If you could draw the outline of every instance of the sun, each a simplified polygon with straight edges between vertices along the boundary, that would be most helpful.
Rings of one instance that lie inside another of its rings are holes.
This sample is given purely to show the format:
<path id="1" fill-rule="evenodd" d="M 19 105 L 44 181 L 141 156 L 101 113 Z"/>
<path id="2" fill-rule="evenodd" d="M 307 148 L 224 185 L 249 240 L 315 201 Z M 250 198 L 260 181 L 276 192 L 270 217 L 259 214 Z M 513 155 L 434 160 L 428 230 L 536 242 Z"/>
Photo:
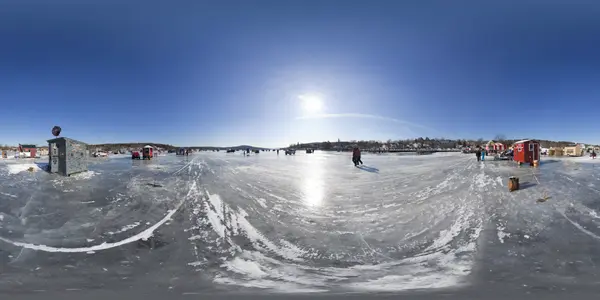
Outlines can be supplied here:
<path id="1" fill-rule="evenodd" d="M 300 95 L 299 98 L 301 101 L 302 106 L 303 110 L 307 113 L 318 113 L 322 111 L 323 109 L 323 101 L 319 97 L 312 95 Z"/>

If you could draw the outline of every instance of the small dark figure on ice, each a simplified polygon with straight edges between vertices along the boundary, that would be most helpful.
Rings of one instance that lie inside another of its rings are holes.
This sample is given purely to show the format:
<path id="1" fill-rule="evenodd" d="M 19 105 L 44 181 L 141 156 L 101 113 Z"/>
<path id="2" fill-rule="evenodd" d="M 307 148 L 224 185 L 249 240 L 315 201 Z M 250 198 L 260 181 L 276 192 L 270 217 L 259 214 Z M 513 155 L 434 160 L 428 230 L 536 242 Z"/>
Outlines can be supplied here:
<path id="1" fill-rule="evenodd" d="M 481 161 L 482 153 L 481 149 L 479 148 L 478 147 L 475 153 L 477 158 L 477 161 Z"/>
<path id="2" fill-rule="evenodd" d="M 355 166 L 358 166 L 359 162 L 362 166 L 363 163 L 361 159 L 361 153 L 359 148 L 358 147 L 354 147 L 353 151 L 353 155 L 352 160 Z"/>

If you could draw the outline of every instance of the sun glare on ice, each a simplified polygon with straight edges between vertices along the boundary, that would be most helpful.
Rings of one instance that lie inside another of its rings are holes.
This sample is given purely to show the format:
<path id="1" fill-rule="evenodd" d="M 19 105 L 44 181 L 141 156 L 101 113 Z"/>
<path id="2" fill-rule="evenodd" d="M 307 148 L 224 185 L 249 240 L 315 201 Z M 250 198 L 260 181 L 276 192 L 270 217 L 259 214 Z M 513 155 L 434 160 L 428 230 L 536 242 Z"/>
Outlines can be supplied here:
<path id="1" fill-rule="evenodd" d="M 301 101 L 302 106 L 303 110 L 307 113 L 318 113 L 322 111 L 323 109 L 323 101 L 319 97 L 312 95 L 300 95 L 299 98 Z"/>
<path id="2" fill-rule="evenodd" d="M 324 176 L 325 172 L 325 167 L 322 160 L 312 160 L 304 164 L 304 168 L 300 171 L 303 173 L 302 186 L 303 201 L 309 206 L 316 207 L 321 206 L 325 196 Z"/>

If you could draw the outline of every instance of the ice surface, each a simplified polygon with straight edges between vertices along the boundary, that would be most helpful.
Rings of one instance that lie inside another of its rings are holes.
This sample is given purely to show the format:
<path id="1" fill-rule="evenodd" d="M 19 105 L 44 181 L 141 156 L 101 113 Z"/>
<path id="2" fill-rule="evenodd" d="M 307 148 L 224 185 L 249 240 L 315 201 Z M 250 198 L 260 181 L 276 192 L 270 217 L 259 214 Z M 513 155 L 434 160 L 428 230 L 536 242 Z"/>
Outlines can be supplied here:
<path id="1" fill-rule="evenodd" d="M 600 169 L 584 158 L 543 159 L 540 168 L 520 167 L 505 161 L 477 162 L 474 155 L 450 153 L 419 156 L 384 154 L 363 156 L 366 168 L 354 168 L 347 153 L 317 153 L 283 156 L 267 152 L 245 157 L 237 153 L 207 152 L 185 157 L 169 155 L 150 161 L 133 161 L 127 156 L 90 160 L 90 171 L 77 176 L 65 177 L 41 171 L 22 172 L 32 166 L 40 166 L 46 161 L 0 160 L 0 268 L 17 281 L 0 281 L 0 289 L 18 289 L 22 286 L 35 287 L 118 285 L 126 278 L 166 282 L 177 276 L 181 285 L 198 289 L 200 282 L 221 286 L 282 292 L 383 291 L 445 288 L 466 288 L 486 282 L 557 285 L 577 279 L 578 284 L 594 283 L 600 248 Z M 510 175 L 519 177 L 523 189 L 510 193 L 505 183 Z M 28 271 L 37 268 L 35 277 Z"/>
<path id="2" fill-rule="evenodd" d="M 596 164 L 600 163 L 600 159 L 596 158 L 596 159 L 590 158 L 588 153 L 586 155 L 578 157 L 544 157 L 543 156 L 542 161 L 547 160 L 557 160 L 566 162 L 585 163 L 592 163 Z"/>

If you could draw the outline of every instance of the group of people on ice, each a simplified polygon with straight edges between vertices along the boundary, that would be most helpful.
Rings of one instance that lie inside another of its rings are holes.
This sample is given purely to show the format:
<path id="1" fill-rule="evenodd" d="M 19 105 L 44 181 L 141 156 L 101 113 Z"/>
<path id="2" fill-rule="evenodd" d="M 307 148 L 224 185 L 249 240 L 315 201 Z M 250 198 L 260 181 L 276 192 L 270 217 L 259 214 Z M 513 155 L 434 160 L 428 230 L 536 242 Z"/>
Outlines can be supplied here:
<path id="1" fill-rule="evenodd" d="M 475 152 L 475 156 L 477 157 L 477 161 L 485 161 L 485 156 L 488 154 L 486 149 L 480 147 L 479 146 Z M 513 151 L 511 148 L 500 153 L 498 157 L 497 155 L 496 158 L 512 160 L 513 158 Z"/>
<path id="2" fill-rule="evenodd" d="M 486 151 L 485 149 L 477 148 L 476 152 L 475 152 L 477 159 L 477 161 L 484 161 L 485 159 Z"/>

